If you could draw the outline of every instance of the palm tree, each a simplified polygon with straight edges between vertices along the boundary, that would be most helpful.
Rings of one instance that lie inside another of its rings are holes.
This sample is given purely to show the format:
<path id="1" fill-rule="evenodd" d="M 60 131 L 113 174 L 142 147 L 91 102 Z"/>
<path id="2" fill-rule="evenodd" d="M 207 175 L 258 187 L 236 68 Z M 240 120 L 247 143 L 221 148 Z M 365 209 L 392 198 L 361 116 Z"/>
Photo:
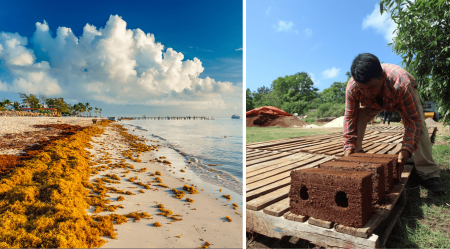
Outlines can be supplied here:
<path id="1" fill-rule="evenodd" d="M 80 113 L 85 112 L 86 111 L 86 107 L 83 103 L 79 102 L 78 105 Z M 85 114 L 81 115 L 84 116 L 84 115 Z"/>
<path id="2" fill-rule="evenodd" d="M 7 99 L 2 102 L 0 102 L 0 109 L 5 109 L 10 105 L 12 104 L 10 100 Z"/>
<path id="3" fill-rule="evenodd" d="M 102 109 L 100 107 L 99 111 L 100 115 L 100 118 L 102 118 Z"/>
<path id="4" fill-rule="evenodd" d="M 90 103 L 88 102 L 87 101 L 85 105 L 86 111 L 89 111 Z"/>
<path id="5" fill-rule="evenodd" d="M 90 118 L 91 116 L 91 112 L 93 108 L 94 107 L 90 107 L 88 108 L 89 116 Z"/>
<path id="6" fill-rule="evenodd" d="M 97 117 L 97 113 L 99 108 L 97 107 L 95 107 L 95 117 Z"/>

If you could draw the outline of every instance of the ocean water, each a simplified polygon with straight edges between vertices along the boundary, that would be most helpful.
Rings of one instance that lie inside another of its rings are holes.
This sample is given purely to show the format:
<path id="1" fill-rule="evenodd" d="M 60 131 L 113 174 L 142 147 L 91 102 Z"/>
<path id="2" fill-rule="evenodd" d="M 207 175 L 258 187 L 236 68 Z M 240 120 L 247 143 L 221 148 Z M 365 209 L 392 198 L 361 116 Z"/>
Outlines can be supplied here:
<path id="1" fill-rule="evenodd" d="M 175 151 L 184 158 L 184 162 L 188 168 L 198 176 L 202 180 L 214 185 L 226 188 L 238 194 L 242 195 L 243 171 L 243 119 L 227 119 L 203 120 L 126 120 L 119 122 L 133 134 L 145 137 L 150 140 L 158 140 L 173 151 Z M 189 161 L 194 162 L 189 165 Z"/>

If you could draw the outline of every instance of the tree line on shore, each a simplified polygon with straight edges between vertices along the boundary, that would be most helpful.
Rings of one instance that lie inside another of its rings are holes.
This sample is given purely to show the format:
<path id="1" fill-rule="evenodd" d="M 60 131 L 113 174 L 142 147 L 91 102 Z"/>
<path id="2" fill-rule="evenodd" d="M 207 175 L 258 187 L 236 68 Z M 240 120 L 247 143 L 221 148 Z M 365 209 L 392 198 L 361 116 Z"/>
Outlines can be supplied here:
<path id="1" fill-rule="evenodd" d="M 293 75 L 289 75 L 284 77 L 279 77 L 272 82 L 270 88 L 265 86 L 259 87 L 254 93 L 247 87 L 246 94 L 246 111 L 263 106 L 274 106 L 292 114 L 296 113 L 300 116 L 307 115 L 306 122 L 313 122 L 317 119 L 324 117 L 338 117 L 344 115 L 345 105 L 345 92 L 348 80 L 346 82 L 334 82 L 330 87 L 325 89 L 321 93 L 315 86 L 310 76 L 305 72 L 300 72 Z M 347 72 L 348 79 L 351 77 L 350 72 Z"/>
<path id="2" fill-rule="evenodd" d="M 21 108 L 25 106 L 28 108 L 37 108 L 40 113 L 44 113 L 51 114 L 52 112 L 48 110 L 44 110 L 44 108 L 55 108 L 58 114 L 67 115 L 71 115 L 74 111 L 78 114 L 84 116 L 91 115 L 93 110 L 96 117 L 98 113 L 102 114 L 102 109 L 97 107 L 92 107 L 89 102 L 84 103 L 80 102 L 76 104 L 72 104 L 65 102 L 63 98 L 49 98 L 42 94 L 38 96 L 34 94 L 19 93 L 21 100 L 21 104 L 17 101 L 12 101 L 7 99 L 3 99 L 0 103 L 0 111 L 21 111 Z"/>

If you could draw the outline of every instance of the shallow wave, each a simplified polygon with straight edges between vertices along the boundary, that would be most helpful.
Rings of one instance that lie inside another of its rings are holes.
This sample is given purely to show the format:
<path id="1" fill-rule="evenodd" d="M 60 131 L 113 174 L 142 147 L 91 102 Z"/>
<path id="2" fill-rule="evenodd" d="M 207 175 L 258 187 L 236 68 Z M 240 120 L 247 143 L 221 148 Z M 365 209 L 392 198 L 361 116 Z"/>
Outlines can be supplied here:
<path id="1" fill-rule="evenodd" d="M 219 164 L 206 164 L 205 161 L 211 161 L 209 160 L 205 160 L 199 156 L 195 156 L 190 154 L 186 152 L 179 146 L 173 145 L 170 141 L 163 137 L 159 135 L 153 134 L 148 134 L 146 135 L 163 141 L 164 145 L 171 149 L 172 149 L 181 154 L 186 160 L 187 165 L 195 174 L 199 176 L 202 180 L 212 184 L 226 188 L 238 194 L 242 195 L 243 191 L 243 185 L 241 181 L 236 177 L 229 173 L 223 170 L 215 168 L 220 164 L 220 160 L 221 159 L 217 159 Z M 131 124 L 126 124 L 126 126 L 130 126 L 143 131 L 149 131 L 140 126 Z"/>

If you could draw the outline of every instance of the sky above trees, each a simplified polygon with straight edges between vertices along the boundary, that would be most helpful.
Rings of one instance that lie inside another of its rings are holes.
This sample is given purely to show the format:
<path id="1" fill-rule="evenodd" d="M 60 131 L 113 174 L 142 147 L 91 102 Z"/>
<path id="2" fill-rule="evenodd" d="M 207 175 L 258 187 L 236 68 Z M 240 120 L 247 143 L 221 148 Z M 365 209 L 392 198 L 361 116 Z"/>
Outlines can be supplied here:
<path id="1" fill-rule="evenodd" d="M 0 12 L 0 99 L 20 100 L 17 92 L 44 94 L 49 97 L 63 97 L 68 103 L 90 102 L 94 105 L 103 106 L 104 115 L 144 115 L 148 116 L 173 115 L 202 115 L 220 117 L 227 117 L 242 111 L 242 54 L 243 50 L 242 17 L 242 1 L 200 1 L 190 2 L 174 1 L 78 1 L 74 2 L 58 1 L 25 1 L 3 2 Z"/>
<path id="2" fill-rule="evenodd" d="M 321 91 L 329 87 L 334 82 L 342 82 L 347 80 L 346 72 L 350 71 L 350 67 L 353 60 L 358 54 L 368 52 L 376 55 L 383 62 L 401 65 L 402 59 L 386 45 L 392 41 L 395 25 L 387 14 L 380 16 L 379 1 L 374 0 L 366 1 L 334 1 L 330 0 L 320 1 L 307 1 L 287 0 L 283 1 L 261 0 L 246 0 L 246 87 L 253 91 L 262 86 L 269 87 L 275 79 L 300 72 L 307 72 L 311 77 L 317 88 Z"/>

